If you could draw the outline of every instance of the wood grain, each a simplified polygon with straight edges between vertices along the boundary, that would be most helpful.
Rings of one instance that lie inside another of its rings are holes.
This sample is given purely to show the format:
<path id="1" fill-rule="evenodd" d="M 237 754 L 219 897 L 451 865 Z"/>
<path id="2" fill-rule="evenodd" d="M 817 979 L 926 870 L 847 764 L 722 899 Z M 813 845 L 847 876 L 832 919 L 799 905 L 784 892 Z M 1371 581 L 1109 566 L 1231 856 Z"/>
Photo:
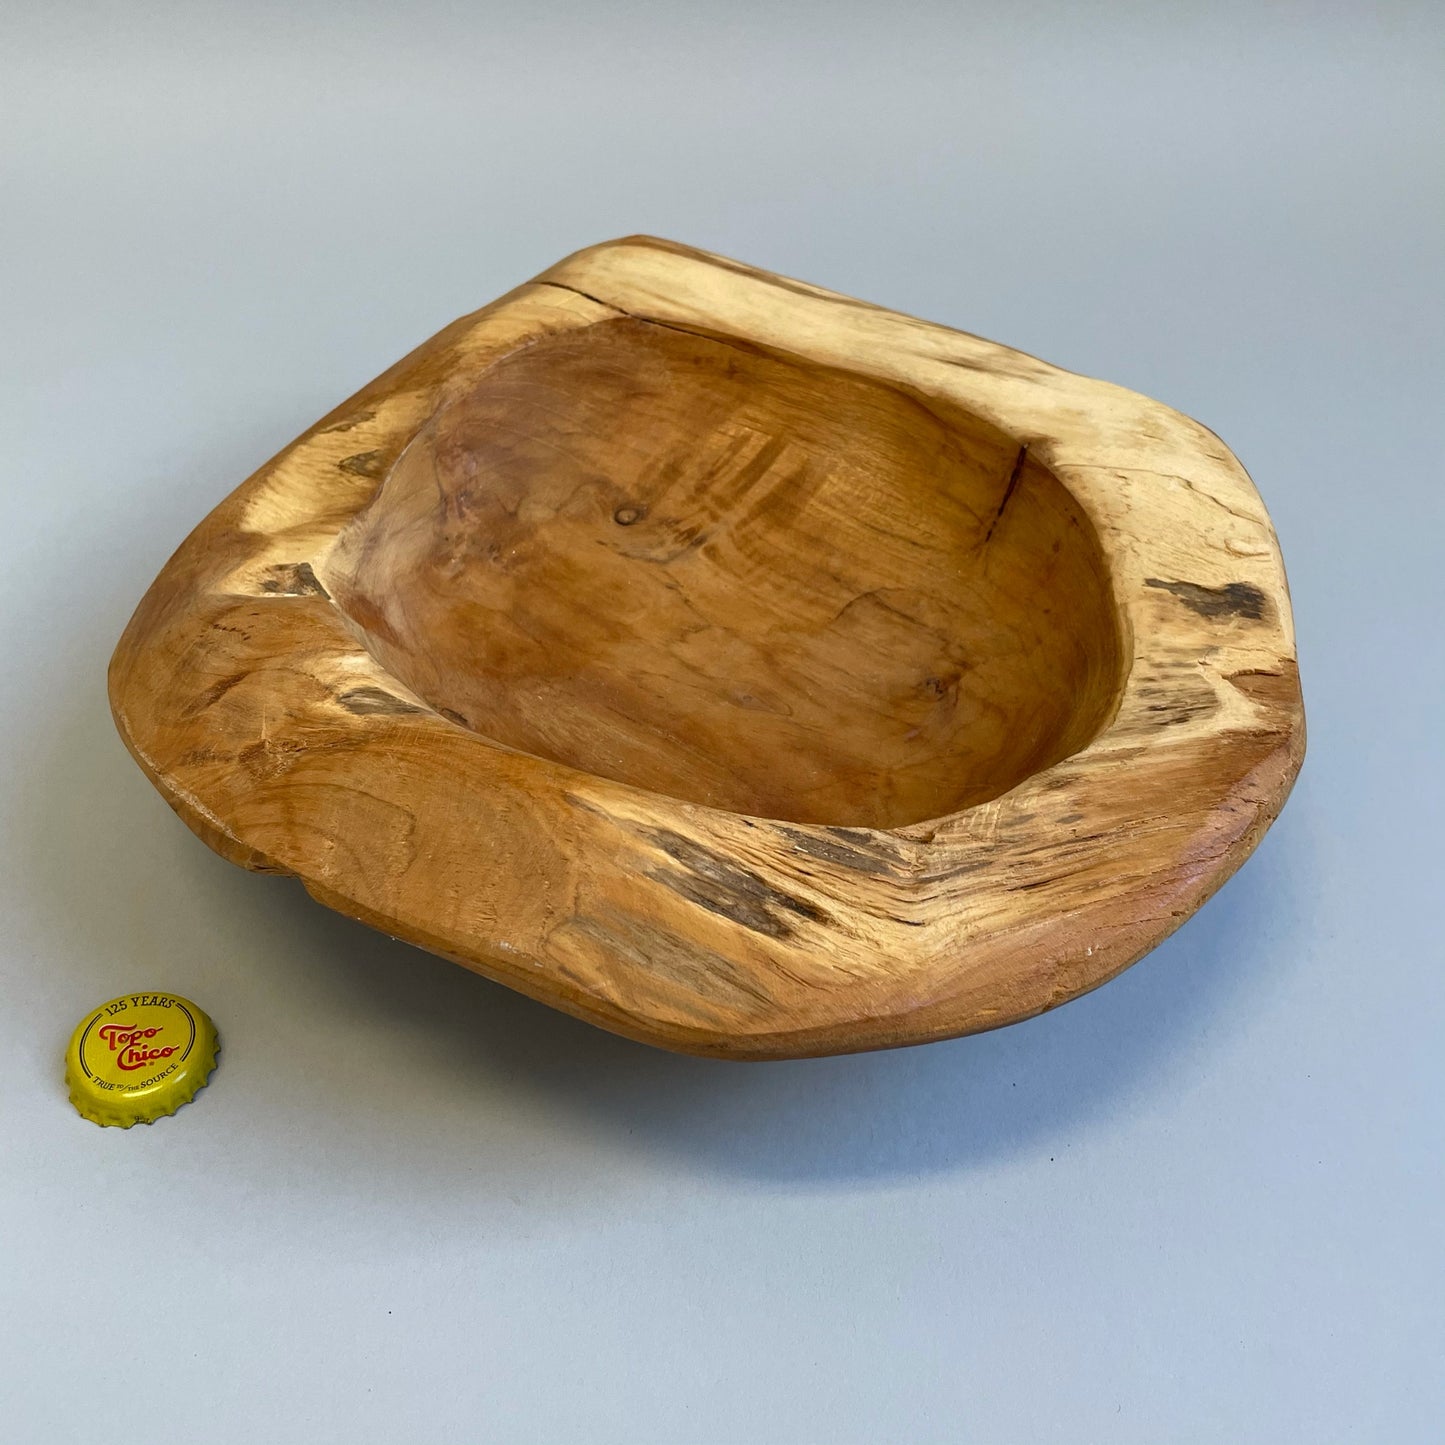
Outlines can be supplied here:
<path id="1" fill-rule="evenodd" d="M 296 874 L 320 901 L 605 1027 L 666 1047 L 739 1058 L 820 1054 L 917 1042 L 1011 1023 L 1099 985 L 1157 943 L 1230 876 L 1282 806 L 1304 753 L 1304 728 L 1285 575 L 1270 521 L 1248 477 L 1215 435 L 1161 404 L 988 342 L 648 237 L 584 250 L 426 343 L 272 459 L 200 524 L 147 593 L 119 644 L 109 673 L 112 707 L 126 745 L 178 813 L 213 848 L 245 867 Z"/>

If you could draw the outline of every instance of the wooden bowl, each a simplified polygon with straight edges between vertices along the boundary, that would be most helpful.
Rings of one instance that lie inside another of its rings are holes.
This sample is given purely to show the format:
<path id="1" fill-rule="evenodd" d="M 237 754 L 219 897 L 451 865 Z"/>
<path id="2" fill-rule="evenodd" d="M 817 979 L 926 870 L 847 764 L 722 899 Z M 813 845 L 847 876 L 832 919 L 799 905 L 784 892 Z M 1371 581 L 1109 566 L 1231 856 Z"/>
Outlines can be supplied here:
<path id="1" fill-rule="evenodd" d="M 919 1042 L 1007 1024 L 1092 989 L 1138 958 L 1198 907 L 1247 856 L 1281 806 L 1303 757 L 1304 729 L 1285 576 L 1271 523 L 1247 475 L 1215 435 L 1168 407 L 983 340 L 655 239 L 632 238 L 583 251 L 438 334 L 282 451 L 209 515 L 168 563 L 125 630 L 110 668 L 111 705 L 126 745 L 175 810 L 216 851 L 247 868 L 296 874 L 323 903 L 621 1034 L 687 1052 L 753 1058 L 823 1054 Z"/>

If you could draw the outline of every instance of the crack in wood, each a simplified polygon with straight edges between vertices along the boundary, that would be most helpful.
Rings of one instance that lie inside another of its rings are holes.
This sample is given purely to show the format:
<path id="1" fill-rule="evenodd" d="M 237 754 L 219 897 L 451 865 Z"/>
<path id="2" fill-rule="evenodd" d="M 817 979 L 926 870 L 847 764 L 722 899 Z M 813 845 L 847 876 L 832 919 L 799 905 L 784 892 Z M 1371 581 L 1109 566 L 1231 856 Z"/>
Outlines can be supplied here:
<path id="1" fill-rule="evenodd" d="M 1028 448 L 1027 444 L 1023 444 L 1020 448 L 1013 464 L 1002 498 L 983 538 L 983 545 L 987 545 L 994 533 L 1019 484 L 1027 456 Z"/>

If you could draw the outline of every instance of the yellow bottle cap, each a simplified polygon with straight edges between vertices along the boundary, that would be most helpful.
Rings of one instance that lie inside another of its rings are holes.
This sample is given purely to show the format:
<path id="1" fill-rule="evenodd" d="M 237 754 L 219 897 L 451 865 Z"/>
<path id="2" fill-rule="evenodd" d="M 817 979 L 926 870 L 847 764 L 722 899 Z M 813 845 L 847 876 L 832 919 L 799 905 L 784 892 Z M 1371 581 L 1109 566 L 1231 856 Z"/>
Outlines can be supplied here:
<path id="1" fill-rule="evenodd" d="M 74 1032 L 66 1054 L 66 1078 L 72 1102 L 82 1116 L 102 1126 L 126 1127 L 170 1115 L 192 1099 L 215 1067 L 219 1043 L 212 1020 L 193 1003 L 172 994 L 138 992 L 115 998 L 86 1016 Z"/>

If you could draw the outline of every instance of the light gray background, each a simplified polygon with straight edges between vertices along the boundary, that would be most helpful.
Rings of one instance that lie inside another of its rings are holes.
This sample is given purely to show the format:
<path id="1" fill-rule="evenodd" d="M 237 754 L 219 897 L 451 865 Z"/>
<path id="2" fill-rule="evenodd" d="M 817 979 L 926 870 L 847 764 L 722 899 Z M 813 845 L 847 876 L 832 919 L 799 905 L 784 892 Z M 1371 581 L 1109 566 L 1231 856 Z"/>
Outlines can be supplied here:
<path id="1" fill-rule="evenodd" d="M 11 0 L 0 20 L 0 439 L 3 443 L 3 857 L 0 861 L 0 1439 L 44 1445 L 133 1434 L 227 1442 L 1438 1441 L 1445 1413 L 1442 1107 L 1441 10 L 1428 5 L 686 6 L 27 5 Z M 1160 397 L 1215 427 L 1251 469 L 1277 521 L 1294 585 L 1312 748 L 1294 798 L 1250 866 L 1170 942 L 1101 993 L 1006 1032 L 897 1054 L 746 1067 L 676 1058 L 609 1037 L 322 911 L 293 882 L 249 876 L 211 856 L 171 815 L 121 750 L 103 700 L 104 663 L 131 607 L 186 530 L 272 451 L 418 341 L 580 245 L 637 229 L 663 234 L 987 335 Z M 141 985 L 181 990 L 214 1012 L 227 1044 L 220 1072 L 194 1106 L 150 1129 L 99 1131 L 72 1114 L 59 1077 L 65 1038 L 87 1006 Z"/>

